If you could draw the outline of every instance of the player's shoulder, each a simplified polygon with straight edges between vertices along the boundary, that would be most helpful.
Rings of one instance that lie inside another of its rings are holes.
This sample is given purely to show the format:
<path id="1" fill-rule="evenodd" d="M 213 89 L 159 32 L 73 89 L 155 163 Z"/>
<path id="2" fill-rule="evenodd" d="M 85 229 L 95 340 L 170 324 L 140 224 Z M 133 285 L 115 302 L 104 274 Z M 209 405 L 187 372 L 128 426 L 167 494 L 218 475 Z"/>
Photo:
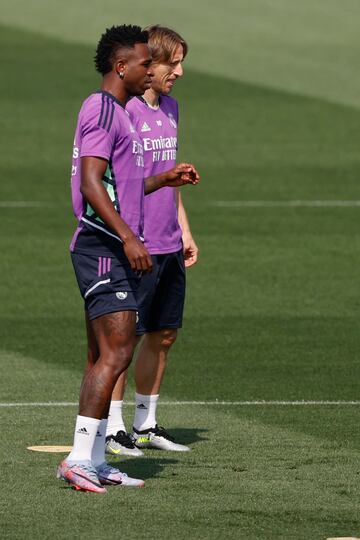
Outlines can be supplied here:
<path id="1" fill-rule="evenodd" d="M 108 131 L 114 128 L 117 123 L 114 119 L 117 119 L 123 109 L 114 96 L 104 91 L 99 91 L 93 93 L 83 102 L 80 113 L 83 123 L 90 123 Z"/>
<path id="2" fill-rule="evenodd" d="M 170 96 L 165 95 L 161 95 L 160 100 L 160 108 L 164 114 L 165 114 L 170 117 L 174 117 L 176 121 L 178 121 L 179 113 L 178 107 L 178 103 L 176 99 Z"/>
<path id="3" fill-rule="evenodd" d="M 178 108 L 178 103 L 176 99 L 170 96 L 162 94 L 160 100 L 160 107 L 175 110 L 173 109 L 177 110 Z"/>
<path id="4" fill-rule="evenodd" d="M 136 96 L 134 97 L 133 97 L 127 102 L 126 106 L 126 110 L 131 114 L 132 114 L 147 108 L 147 106 L 145 102 L 140 97 Z"/>
<path id="5" fill-rule="evenodd" d="M 95 92 L 91 94 L 83 101 L 80 112 L 85 116 L 90 116 L 97 113 L 101 110 L 102 102 L 102 94 L 99 92 Z"/>

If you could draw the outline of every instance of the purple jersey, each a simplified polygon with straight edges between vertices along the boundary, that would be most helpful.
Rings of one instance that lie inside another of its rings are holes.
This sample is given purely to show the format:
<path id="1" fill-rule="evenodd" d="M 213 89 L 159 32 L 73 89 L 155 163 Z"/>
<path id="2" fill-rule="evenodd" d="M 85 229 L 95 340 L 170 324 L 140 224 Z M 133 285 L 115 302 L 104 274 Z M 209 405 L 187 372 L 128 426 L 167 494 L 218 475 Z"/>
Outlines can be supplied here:
<path id="1" fill-rule="evenodd" d="M 141 140 L 132 124 L 129 114 L 115 97 L 105 91 L 100 91 L 91 95 L 84 101 L 79 114 L 74 143 L 72 166 L 72 178 L 71 183 L 73 207 L 75 215 L 79 221 L 79 226 L 74 236 L 71 246 L 72 251 L 89 251 L 105 255 L 112 251 L 117 250 L 121 241 L 117 235 L 102 221 L 82 195 L 80 191 L 81 165 L 81 157 L 90 156 L 105 159 L 108 163 L 103 179 L 103 184 L 106 189 L 115 209 L 126 223 L 139 238 L 143 239 L 144 170 L 143 151 Z"/>
<path id="2" fill-rule="evenodd" d="M 153 109 L 141 98 L 134 98 L 128 102 L 126 108 L 130 114 L 132 122 L 142 140 L 144 151 L 144 178 L 154 175 L 159 174 L 172 168 L 176 163 L 178 107 L 176 100 L 170 97 L 161 95 L 158 109 Z M 178 215 L 174 188 L 166 187 L 146 196 L 144 204 L 144 232 L 145 244 L 150 254 L 163 254 L 176 252 L 182 249 L 182 233 L 178 221 Z"/>

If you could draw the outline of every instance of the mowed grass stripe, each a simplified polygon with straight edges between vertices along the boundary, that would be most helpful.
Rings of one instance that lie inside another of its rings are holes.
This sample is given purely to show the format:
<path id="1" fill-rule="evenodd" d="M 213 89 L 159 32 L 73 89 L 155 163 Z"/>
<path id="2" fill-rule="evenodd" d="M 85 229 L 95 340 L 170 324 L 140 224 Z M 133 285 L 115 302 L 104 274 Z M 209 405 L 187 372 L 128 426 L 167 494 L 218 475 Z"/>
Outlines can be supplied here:
<path id="1" fill-rule="evenodd" d="M 172 401 L 164 401 L 162 400 L 158 402 L 158 406 L 231 406 L 249 407 L 254 406 L 268 406 L 293 407 L 304 406 L 308 407 L 315 406 L 360 406 L 360 401 L 355 400 L 351 401 L 312 400 L 310 401 L 302 400 L 290 401 L 274 400 L 268 401 L 264 400 L 252 401 Z M 0 403 L 0 408 L 31 407 L 73 407 L 78 406 L 78 402 L 19 402 L 17 403 Z M 135 402 L 124 401 L 122 406 L 134 406 Z"/>
<path id="2" fill-rule="evenodd" d="M 233 84 L 232 79 L 248 81 L 308 95 L 315 95 L 342 103 L 360 105 L 359 95 L 360 81 L 358 70 L 360 43 L 358 36 L 358 24 L 360 9 L 357 0 L 347 0 L 343 3 L 333 0 L 304 0 L 300 3 L 293 0 L 252 1 L 226 0 L 226 9 L 218 2 L 184 0 L 181 4 L 168 4 L 161 0 L 153 0 L 150 5 L 146 0 L 138 0 L 136 14 L 130 3 L 124 2 L 119 13 L 117 0 L 108 0 L 100 7 L 93 1 L 90 6 L 87 0 L 66 3 L 66 9 L 60 9 L 57 0 L 34 0 L 32 10 L 28 10 L 27 0 L 4 0 L 0 16 L 1 22 L 55 37 L 62 41 L 81 42 L 93 48 L 104 29 L 115 23 L 121 24 L 127 22 L 144 26 L 158 21 L 176 28 L 189 41 L 190 53 L 185 64 L 206 73 L 227 77 L 229 86 Z M 86 25 L 78 25 L 84 14 L 89 8 L 92 13 Z M 241 106 L 236 111 L 241 119 Z M 204 30 L 199 32 L 199 20 Z"/>
<path id="3" fill-rule="evenodd" d="M 215 201 L 208 203 L 212 206 L 228 208 L 283 208 L 353 208 L 360 207 L 360 200 L 347 201 L 337 200 L 297 200 L 283 201 L 257 200 L 251 201 L 245 200 L 225 201 L 219 200 L 221 201 Z"/>
<path id="4" fill-rule="evenodd" d="M 258 200 L 250 201 L 246 200 L 224 201 L 220 200 L 207 203 L 212 206 L 228 208 L 263 208 L 285 208 L 289 207 L 304 208 L 353 208 L 360 207 L 360 200 L 347 201 L 339 200 L 304 200 L 282 201 Z M 8 209 L 37 208 L 44 208 L 55 207 L 55 204 L 50 202 L 32 201 L 0 201 L 0 208 Z M 61 205 L 57 204 L 58 208 Z M 63 206 L 68 206 L 67 204 Z"/>
<path id="5" fill-rule="evenodd" d="M 0 201 L 0 208 L 7 209 L 12 209 L 33 208 L 38 208 L 55 206 L 55 205 L 49 202 L 48 203 L 39 201 Z"/>

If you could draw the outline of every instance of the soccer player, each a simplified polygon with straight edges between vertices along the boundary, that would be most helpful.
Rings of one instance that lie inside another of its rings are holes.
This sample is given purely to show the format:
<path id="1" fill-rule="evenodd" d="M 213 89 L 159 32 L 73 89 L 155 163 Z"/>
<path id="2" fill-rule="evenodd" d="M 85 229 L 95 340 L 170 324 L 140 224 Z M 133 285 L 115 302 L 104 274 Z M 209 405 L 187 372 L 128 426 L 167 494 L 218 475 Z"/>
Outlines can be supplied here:
<path id="1" fill-rule="evenodd" d="M 165 186 L 177 186 L 198 181 L 197 171 L 191 165 L 181 164 L 162 174 L 144 179 L 142 143 L 125 109 L 126 102 L 131 95 L 142 95 L 150 86 L 153 74 L 151 66 L 152 60 L 147 43 L 149 34 L 137 26 L 123 26 L 109 28 L 100 38 L 95 57 L 96 68 L 103 76 L 101 90 L 90 95 L 82 105 L 78 118 L 73 151 L 72 178 L 72 195 L 74 211 L 79 223 L 71 244 L 72 260 L 80 290 L 85 302 L 85 311 L 88 340 L 88 357 L 80 393 L 79 414 L 76 420 L 73 449 L 59 467 L 57 475 L 77 489 L 102 493 L 106 491 L 103 485 L 142 486 L 144 481 L 131 478 L 105 463 L 105 437 L 108 412 L 112 392 L 119 375 L 129 366 L 134 348 L 137 305 L 135 293 L 140 275 L 152 271 L 152 260 L 141 240 L 143 236 L 143 211 L 144 195 Z"/>
<path id="2" fill-rule="evenodd" d="M 152 257 L 153 272 L 143 277 L 138 291 L 139 319 L 137 326 L 137 336 L 143 336 L 137 357 L 135 369 L 136 392 L 135 397 L 136 404 L 132 436 L 127 434 L 122 415 L 122 403 L 126 381 L 126 372 L 121 376 L 113 392 L 108 424 L 106 450 L 107 454 L 138 456 L 143 454 L 140 448 L 150 447 L 173 451 L 188 451 L 188 447 L 177 443 L 166 430 L 157 424 L 156 411 L 160 388 L 166 366 L 169 349 L 176 340 L 177 330 L 181 328 L 185 293 L 185 267 L 196 263 L 198 250 L 191 234 L 186 214 L 177 188 L 168 187 L 145 197 L 144 231 L 145 245 Z M 176 100 L 169 96 L 177 79 L 183 75 L 182 62 L 188 51 L 187 43 L 178 33 L 168 28 L 156 25 L 146 29 L 149 33 L 149 45 L 153 60 L 153 75 L 151 87 L 145 91 L 144 95 L 133 98 L 127 105 L 133 124 L 141 137 L 144 149 L 145 176 L 161 173 L 175 165 L 177 146 L 178 105 Z"/>

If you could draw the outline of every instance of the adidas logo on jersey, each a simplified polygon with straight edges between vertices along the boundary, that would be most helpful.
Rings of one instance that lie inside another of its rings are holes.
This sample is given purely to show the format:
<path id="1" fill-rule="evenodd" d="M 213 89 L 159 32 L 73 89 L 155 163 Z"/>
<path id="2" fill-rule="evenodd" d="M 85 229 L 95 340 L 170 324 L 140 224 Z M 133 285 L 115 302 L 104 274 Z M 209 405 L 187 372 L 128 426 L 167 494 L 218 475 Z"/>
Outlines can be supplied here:
<path id="1" fill-rule="evenodd" d="M 141 128 L 141 132 L 146 132 L 151 131 L 151 129 L 149 125 L 145 122 L 144 122 Z"/>

